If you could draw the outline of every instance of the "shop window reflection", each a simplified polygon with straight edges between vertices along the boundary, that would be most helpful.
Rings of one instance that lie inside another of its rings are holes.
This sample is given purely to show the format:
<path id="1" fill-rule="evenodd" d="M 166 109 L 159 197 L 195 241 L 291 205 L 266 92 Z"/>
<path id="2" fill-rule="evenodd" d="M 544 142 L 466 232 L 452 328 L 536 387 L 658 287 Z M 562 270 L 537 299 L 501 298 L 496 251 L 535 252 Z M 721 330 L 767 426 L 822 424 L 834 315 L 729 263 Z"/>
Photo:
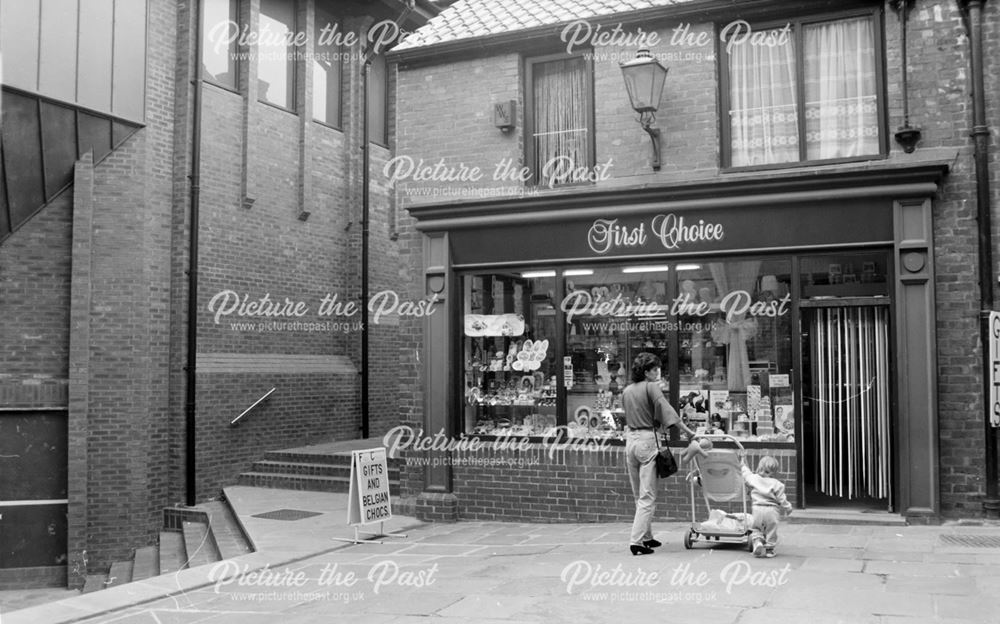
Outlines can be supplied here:
<path id="1" fill-rule="evenodd" d="M 793 427 L 784 427 L 794 404 L 790 382 L 791 365 L 790 262 L 786 260 L 762 260 L 750 259 L 678 266 L 678 295 L 672 308 L 676 315 L 679 350 L 678 365 L 679 370 L 678 409 L 691 428 L 707 431 L 720 430 L 736 437 L 769 441 L 792 441 Z M 781 404 L 782 424 L 776 427 L 774 406 Z"/>
<path id="2" fill-rule="evenodd" d="M 554 278 L 526 272 L 467 276 L 463 279 L 464 336 L 463 340 L 465 383 L 464 432 L 469 434 L 530 436 L 551 434 L 556 426 L 555 331 Z"/>
<path id="3" fill-rule="evenodd" d="M 631 361 L 641 352 L 652 352 L 663 361 L 661 385 L 665 393 L 669 391 L 669 266 L 644 266 L 616 266 L 590 270 L 588 274 L 566 278 L 563 308 L 566 313 L 566 353 L 563 364 L 563 378 L 566 388 L 566 412 L 568 433 L 572 436 L 602 436 L 620 434 L 624 421 L 620 393 L 629 382 Z"/>

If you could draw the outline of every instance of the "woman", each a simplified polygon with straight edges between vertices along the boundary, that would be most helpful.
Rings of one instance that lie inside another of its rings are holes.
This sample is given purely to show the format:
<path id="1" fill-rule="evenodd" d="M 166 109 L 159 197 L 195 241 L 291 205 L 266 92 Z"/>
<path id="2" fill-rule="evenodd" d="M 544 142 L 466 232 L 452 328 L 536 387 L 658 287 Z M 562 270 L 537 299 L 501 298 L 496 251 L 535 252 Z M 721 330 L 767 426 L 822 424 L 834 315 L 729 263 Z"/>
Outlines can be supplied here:
<path id="1" fill-rule="evenodd" d="M 656 437 L 658 424 L 665 427 L 678 426 L 691 437 L 695 433 L 682 422 L 677 413 L 664 396 L 658 384 L 662 364 L 658 357 L 650 353 L 640 353 L 633 362 L 630 383 L 623 392 L 622 397 L 626 423 L 626 460 L 631 487 L 636 503 L 636 509 L 630 537 L 630 550 L 633 555 L 653 554 L 653 549 L 662 544 L 653 537 L 651 524 L 655 506 L 657 481 L 655 459 L 658 452 Z"/>

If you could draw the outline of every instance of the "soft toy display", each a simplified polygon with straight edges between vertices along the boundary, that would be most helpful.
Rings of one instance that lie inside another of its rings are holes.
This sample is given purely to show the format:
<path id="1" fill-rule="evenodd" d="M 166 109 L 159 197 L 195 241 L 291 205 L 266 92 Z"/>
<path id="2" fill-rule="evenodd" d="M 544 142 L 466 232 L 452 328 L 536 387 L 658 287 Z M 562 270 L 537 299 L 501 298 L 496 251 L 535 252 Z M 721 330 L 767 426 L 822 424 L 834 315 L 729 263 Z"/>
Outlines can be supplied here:
<path id="1" fill-rule="evenodd" d="M 686 449 L 682 453 L 682 463 L 690 463 L 694 461 L 695 457 L 699 456 L 704 457 L 708 456 L 707 452 L 713 448 L 713 443 L 708 438 L 699 438 L 691 441 Z"/>

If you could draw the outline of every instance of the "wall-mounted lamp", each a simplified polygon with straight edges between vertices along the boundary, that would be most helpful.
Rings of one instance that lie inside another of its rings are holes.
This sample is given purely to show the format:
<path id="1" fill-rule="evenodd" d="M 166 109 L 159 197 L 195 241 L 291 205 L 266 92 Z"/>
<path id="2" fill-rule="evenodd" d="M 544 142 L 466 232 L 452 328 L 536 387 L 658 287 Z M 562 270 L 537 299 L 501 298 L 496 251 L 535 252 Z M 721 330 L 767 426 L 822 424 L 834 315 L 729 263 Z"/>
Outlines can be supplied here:
<path id="1" fill-rule="evenodd" d="M 652 170 L 660 170 L 660 130 L 654 126 L 655 116 L 661 97 L 668 69 L 663 67 L 650 53 L 649 49 L 639 49 L 636 58 L 620 65 L 632 108 L 640 114 L 639 121 L 642 127 L 650 136 L 653 149 Z"/>

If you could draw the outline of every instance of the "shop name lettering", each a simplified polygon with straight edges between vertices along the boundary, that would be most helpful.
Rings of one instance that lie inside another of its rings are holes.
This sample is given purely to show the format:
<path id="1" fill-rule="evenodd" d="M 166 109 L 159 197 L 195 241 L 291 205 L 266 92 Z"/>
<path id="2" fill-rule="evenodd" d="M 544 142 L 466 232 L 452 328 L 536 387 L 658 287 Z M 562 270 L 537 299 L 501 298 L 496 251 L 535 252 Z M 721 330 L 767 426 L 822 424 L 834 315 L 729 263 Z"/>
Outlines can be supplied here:
<path id="1" fill-rule="evenodd" d="M 635 303 L 623 300 L 620 294 L 610 298 L 599 298 L 584 290 L 575 290 L 567 295 L 560 304 L 568 323 L 578 316 L 651 317 L 665 314 L 687 316 L 707 316 L 715 311 L 710 303 L 703 301 L 693 301 L 688 293 L 677 297 L 669 306 L 655 302 L 639 302 Z M 718 310 L 724 314 L 728 323 L 745 316 L 760 317 L 776 317 L 785 315 L 789 312 L 791 297 L 789 293 L 779 300 L 763 301 L 755 301 L 747 290 L 733 290 L 723 297 L 718 305 Z"/>
<path id="2" fill-rule="evenodd" d="M 219 324 L 223 317 L 234 315 L 243 318 L 275 317 L 280 318 L 300 318 L 310 313 L 309 305 L 304 301 L 286 298 L 273 300 L 268 292 L 261 297 L 253 300 L 248 293 L 240 294 L 231 290 L 223 290 L 214 295 L 209 302 L 208 311 L 214 314 L 214 324 Z M 414 317 L 428 317 L 436 311 L 437 294 L 415 301 L 401 299 L 398 294 L 390 290 L 385 290 L 374 294 L 368 301 L 367 308 L 372 323 L 377 324 L 384 316 L 391 315 Z M 327 294 L 321 298 L 317 311 L 319 317 L 352 317 L 360 312 L 358 303 L 353 301 L 340 301 L 337 294 Z"/>
<path id="3" fill-rule="evenodd" d="M 701 219 L 692 224 L 686 223 L 684 217 L 671 213 L 654 217 L 647 232 L 645 222 L 635 226 L 627 226 L 619 223 L 618 219 L 597 219 L 588 230 L 588 244 L 595 253 L 604 254 L 613 249 L 641 247 L 645 246 L 650 236 L 658 240 L 665 249 L 675 250 L 684 244 L 721 241 L 724 237 L 724 229 L 721 224 L 708 222 Z"/>
<path id="4" fill-rule="evenodd" d="M 645 31 L 641 28 L 637 28 L 631 33 L 618 24 L 613 27 L 599 25 L 592 25 L 586 20 L 581 19 L 570 23 L 561 31 L 560 38 L 566 45 L 566 52 L 571 54 L 576 46 L 596 47 L 603 46 L 646 48 L 655 48 L 663 43 L 658 31 Z M 736 46 L 748 45 L 754 47 L 771 47 L 786 46 L 790 38 L 791 25 L 787 24 L 782 28 L 755 32 L 747 21 L 736 20 L 726 25 L 720 32 L 719 38 L 726 46 L 727 53 L 731 53 Z M 670 46 L 681 46 L 702 47 L 711 44 L 711 36 L 708 31 L 693 33 L 689 23 L 681 23 L 672 30 L 669 42 Z"/>

